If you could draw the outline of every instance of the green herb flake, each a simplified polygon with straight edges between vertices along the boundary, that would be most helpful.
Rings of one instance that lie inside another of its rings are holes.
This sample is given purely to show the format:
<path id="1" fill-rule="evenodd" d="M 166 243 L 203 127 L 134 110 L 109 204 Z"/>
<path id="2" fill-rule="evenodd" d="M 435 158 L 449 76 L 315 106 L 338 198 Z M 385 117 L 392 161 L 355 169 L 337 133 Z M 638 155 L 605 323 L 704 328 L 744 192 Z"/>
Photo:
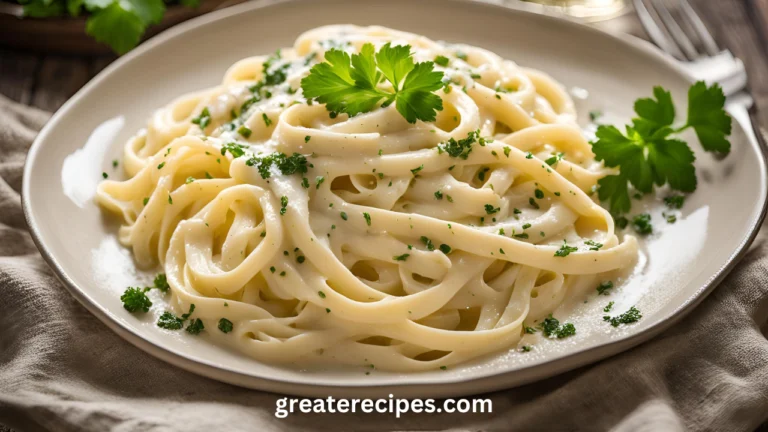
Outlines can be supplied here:
<path id="1" fill-rule="evenodd" d="M 221 318 L 218 323 L 218 328 L 221 332 L 226 333 L 230 333 L 233 329 L 233 323 L 229 320 L 225 318 Z"/>
<path id="2" fill-rule="evenodd" d="M 572 247 L 567 245 L 566 241 L 564 239 L 563 245 L 555 252 L 554 256 L 557 257 L 567 257 L 570 253 L 578 251 L 578 247 Z"/>
<path id="3" fill-rule="evenodd" d="M 120 298 L 123 304 L 124 309 L 131 313 L 135 313 L 140 311 L 146 313 L 152 305 L 151 301 L 145 293 L 151 288 L 128 287 Z"/>
<path id="4" fill-rule="evenodd" d="M 604 316 L 603 319 L 611 324 L 613 327 L 617 327 L 621 324 L 630 324 L 639 321 L 642 317 L 641 312 L 633 305 L 628 311 L 617 316 L 612 317 L 608 316 Z"/>

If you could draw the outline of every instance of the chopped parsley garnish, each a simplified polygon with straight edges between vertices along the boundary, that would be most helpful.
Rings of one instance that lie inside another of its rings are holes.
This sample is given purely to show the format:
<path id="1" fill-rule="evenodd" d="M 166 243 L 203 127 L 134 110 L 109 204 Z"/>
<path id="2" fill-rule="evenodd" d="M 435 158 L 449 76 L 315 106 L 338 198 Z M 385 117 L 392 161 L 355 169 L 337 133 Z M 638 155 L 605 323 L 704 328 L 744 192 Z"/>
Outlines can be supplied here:
<path id="1" fill-rule="evenodd" d="M 406 261 L 410 254 L 406 253 L 398 256 L 393 256 L 393 260 L 398 261 Z"/>
<path id="2" fill-rule="evenodd" d="M 623 229 L 627 226 L 629 222 L 627 218 L 623 216 L 618 216 L 620 217 L 615 217 L 614 220 L 615 223 L 618 228 Z"/>
<path id="3" fill-rule="evenodd" d="M 486 214 L 491 215 L 489 214 L 494 214 L 500 211 L 500 208 L 498 207 L 494 207 L 493 205 L 489 204 L 485 204 L 484 207 Z"/>
<path id="4" fill-rule="evenodd" d="M 537 332 L 537 331 L 535 328 L 527 326 L 524 326 L 523 329 L 524 329 L 524 333 L 529 334 L 533 334 Z"/>
<path id="5" fill-rule="evenodd" d="M 157 326 L 165 329 L 172 330 L 178 330 L 182 328 L 184 321 L 173 314 L 173 313 L 166 311 L 159 318 L 157 322 Z"/>
<path id="6" fill-rule="evenodd" d="M 440 251 L 447 255 L 448 254 L 452 251 L 452 249 L 449 245 L 445 244 L 441 244 L 439 247 Z"/>
<path id="7" fill-rule="evenodd" d="M 322 176 L 317 176 L 315 180 L 316 188 L 316 189 L 320 189 L 319 188 L 325 180 L 326 179 Z"/>
<path id="8" fill-rule="evenodd" d="M 559 339 L 562 339 L 576 334 L 575 326 L 571 323 L 566 323 L 561 326 L 559 321 L 550 314 L 539 326 L 545 336 L 550 337 L 554 336 Z"/>
<path id="9" fill-rule="evenodd" d="M 672 224 L 676 222 L 677 220 L 677 216 L 673 214 L 665 215 L 667 214 L 662 213 L 662 214 L 666 219 L 667 223 Z"/>
<path id="10" fill-rule="evenodd" d="M 576 247 L 572 247 L 567 245 L 566 241 L 564 239 L 562 247 L 555 252 L 554 256 L 557 257 L 567 257 L 570 253 L 575 252 L 579 249 Z"/>
<path id="11" fill-rule="evenodd" d="M 211 120 L 211 116 L 207 106 L 202 111 L 198 117 L 194 118 L 191 122 L 198 125 L 203 130 L 210 124 Z"/>
<path id="12" fill-rule="evenodd" d="M 326 299 L 326 294 L 322 291 L 318 291 L 318 295 L 319 297 L 324 299 L 325 297 Z"/>
<path id="13" fill-rule="evenodd" d="M 441 200 L 443 199 L 443 193 L 439 190 L 435 192 L 434 195 L 436 199 Z"/>
<path id="14" fill-rule="evenodd" d="M 132 313 L 135 313 L 140 311 L 146 313 L 153 304 L 145 293 L 151 289 L 147 288 L 129 287 L 120 298 L 123 303 L 124 309 Z"/>
<path id="15" fill-rule="evenodd" d="M 532 347 L 528 345 L 525 345 L 521 347 L 521 351 L 524 352 L 530 352 L 532 349 Z"/>
<path id="16" fill-rule="evenodd" d="M 518 234 L 517 234 L 512 235 L 516 238 L 523 239 L 527 239 L 529 238 L 529 234 L 525 233 L 520 233 Z"/>
<path id="17" fill-rule="evenodd" d="M 103 179 L 107 179 L 108 178 L 108 174 L 106 172 L 102 172 L 102 175 Z"/>
<path id="18" fill-rule="evenodd" d="M 685 196 L 681 195 L 672 195 L 664 198 L 664 203 L 671 209 L 680 209 L 684 206 Z"/>
<path id="19" fill-rule="evenodd" d="M 615 303 L 614 301 L 611 301 L 604 307 L 603 311 L 606 313 L 610 312 L 612 309 Z"/>
<path id="20" fill-rule="evenodd" d="M 271 155 L 260 157 L 255 156 L 250 158 L 246 161 L 246 166 L 256 166 L 262 178 L 267 179 L 272 175 L 270 170 L 272 166 L 277 166 L 280 171 L 283 175 L 291 175 L 296 173 L 305 174 L 308 170 L 306 157 L 298 153 L 293 153 L 290 157 L 282 153 L 272 153 Z"/>
<path id="21" fill-rule="evenodd" d="M 550 166 L 554 166 L 555 165 L 564 158 L 564 153 L 561 152 L 556 154 L 545 160 L 545 163 Z"/>
<path id="22" fill-rule="evenodd" d="M 288 196 L 281 196 L 280 200 L 281 204 L 280 214 L 282 215 L 286 214 L 287 210 L 287 206 L 289 201 L 287 197 Z"/>
<path id="23" fill-rule="evenodd" d="M 310 141 L 311 137 L 312 136 L 307 135 L 306 137 L 305 135 L 304 142 L 307 143 Z"/>
<path id="24" fill-rule="evenodd" d="M 201 319 L 199 318 L 195 318 L 197 319 L 192 320 L 185 330 L 189 333 L 194 335 L 198 334 L 204 330 L 204 325 Z"/>
<path id="25" fill-rule="evenodd" d="M 507 146 L 504 146 L 503 149 L 503 151 L 506 157 L 508 158 L 510 154 L 511 148 Z"/>
<path id="26" fill-rule="evenodd" d="M 589 246 L 589 250 L 596 251 L 603 247 L 603 244 L 595 242 L 596 241 L 590 240 L 586 240 L 584 243 Z"/>
<path id="27" fill-rule="evenodd" d="M 439 65 L 444 67 L 448 65 L 449 61 L 449 58 L 446 57 L 441 55 L 439 55 L 435 57 L 434 62 L 435 63 Z"/>
<path id="28" fill-rule="evenodd" d="M 348 216 L 347 216 L 346 212 L 342 212 L 344 211 L 340 212 L 340 215 L 342 219 L 346 221 L 348 220 Z"/>
<path id="29" fill-rule="evenodd" d="M 539 199 L 543 199 L 544 197 L 544 192 L 541 190 L 537 188 L 534 192 L 536 198 Z"/>
<path id="30" fill-rule="evenodd" d="M 272 125 L 273 121 L 268 117 L 266 113 L 262 113 L 262 118 L 266 126 L 269 127 Z"/>
<path id="31" fill-rule="evenodd" d="M 226 333 L 230 333 L 233 329 L 233 323 L 229 320 L 225 318 L 221 318 L 218 324 L 218 328 L 221 332 Z"/>
<path id="32" fill-rule="evenodd" d="M 306 259 L 305 256 L 301 255 L 299 255 L 296 259 L 296 260 L 298 264 L 302 264 L 304 263 Z"/>
<path id="33" fill-rule="evenodd" d="M 643 235 L 647 235 L 652 233 L 653 229 L 651 222 L 651 217 L 649 213 L 644 213 L 635 216 L 632 220 L 633 227 L 637 233 Z"/>
<path id="34" fill-rule="evenodd" d="M 302 183 L 301 183 L 303 188 L 305 189 L 309 189 L 310 185 L 308 179 L 305 177 L 302 178 Z"/>
<path id="35" fill-rule="evenodd" d="M 395 102 L 397 111 L 410 123 L 414 123 L 418 120 L 429 122 L 435 120 L 437 111 L 443 110 L 442 99 L 433 93 L 443 87 L 443 72 L 434 71 L 434 62 L 414 63 L 410 45 L 392 47 L 388 42 L 376 54 L 373 44 L 367 43 L 361 48 L 360 53 L 351 55 L 335 48 L 326 51 L 325 56 L 326 61 L 313 66 L 308 76 L 302 79 L 301 84 L 304 96 L 325 104 L 329 111 L 337 113 L 346 113 L 351 116 L 371 111 L 383 100 L 382 106 L 387 106 Z M 382 89 L 378 85 L 386 79 L 392 86 L 392 91 Z"/>
<path id="36" fill-rule="evenodd" d="M 237 130 L 238 133 L 245 138 L 249 138 L 252 134 L 252 130 L 246 126 L 245 125 L 241 125 Z"/>
<path id="37" fill-rule="evenodd" d="M 614 317 L 606 316 L 603 317 L 604 321 L 610 322 L 611 326 L 617 327 L 621 324 L 628 324 L 633 323 L 639 321 L 642 317 L 641 312 L 633 305 L 628 311 L 624 313 Z"/>
<path id="38" fill-rule="evenodd" d="M 160 273 L 154 278 L 153 285 L 154 283 L 154 288 L 156 288 L 163 292 L 163 293 L 167 293 L 170 288 L 169 283 L 168 285 L 166 274 L 164 273 Z"/>
<path id="39" fill-rule="evenodd" d="M 223 157 L 228 150 L 233 157 L 233 158 L 237 158 L 242 156 L 245 154 L 245 150 L 247 146 L 232 142 L 223 145 L 220 152 Z"/>
<path id="40" fill-rule="evenodd" d="M 482 168 L 481 168 L 477 175 L 479 180 L 481 181 L 485 181 L 486 173 L 491 169 L 488 167 L 484 167 Z"/>
<path id="41" fill-rule="evenodd" d="M 145 206 L 147 205 L 149 201 L 149 197 L 145 197 L 143 200 L 143 205 Z"/>
<path id="42" fill-rule="evenodd" d="M 195 181 L 196 179 L 194 177 L 190 176 L 191 177 L 187 177 L 186 181 L 185 179 L 185 184 L 189 184 Z"/>
<path id="43" fill-rule="evenodd" d="M 538 203 L 537 203 L 533 197 L 530 197 L 529 200 L 529 204 L 535 209 L 540 209 L 540 207 Z"/>
<path id="44" fill-rule="evenodd" d="M 634 108 L 637 115 L 623 132 L 613 126 L 600 125 L 596 133 L 597 139 L 592 148 L 598 161 L 603 161 L 607 167 L 620 167 L 621 173 L 605 177 L 598 181 L 599 186 L 598 195 L 601 201 L 609 201 L 611 213 L 618 215 L 630 211 L 631 205 L 628 189 L 628 183 L 643 194 L 652 192 L 654 185 L 661 186 L 668 183 L 671 189 L 683 192 L 692 192 L 698 187 L 694 164 L 695 156 L 686 142 L 670 137 L 692 127 L 705 151 L 728 155 L 731 143 L 725 138 L 731 134 L 731 118 L 724 109 L 725 97 L 718 83 L 708 87 L 702 80 L 691 87 L 688 94 L 688 114 L 686 123 L 680 127 L 673 127 L 675 107 L 669 92 L 659 86 L 654 88 L 654 98 L 638 99 Z"/>
<path id="45" fill-rule="evenodd" d="M 417 175 L 420 171 L 424 169 L 424 165 L 423 164 L 418 167 L 410 170 L 414 176 L 418 176 Z"/>
<path id="46" fill-rule="evenodd" d="M 191 304 L 188 312 L 184 314 L 180 317 L 175 316 L 173 313 L 166 311 L 162 314 L 158 320 L 157 325 L 159 327 L 171 330 L 178 330 L 182 328 L 185 321 L 191 316 L 195 309 L 195 305 Z"/>
<path id="47" fill-rule="evenodd" d="M 426 246 L 427 250 L 432 251 L 436 250 L 435 249 L 435 247 L 431 240 L 425 236 L 421 236 L 420 239 L 422 243 Z"/>
<path id="48" fill-rule="evenodd" d="M 371 217 L 369 213 L 365 212 L 364 211 L 363 216 L 365 220 L 367 225 L 370 226 L 371 226 Z"/>
<path id="49" fill-rule="evenodd" d="M 476 142 L 477 139 L 481 131 L 477 130 L 469 132 L 466 138 L 457 141 L 456 139 L 450 138 L 447 142 L 439 144 L 437 147 L 439 153 L 445 152 L 450 156 L 456 158 L 467 159 L 472 150 L 472 144 Z"/>
<path id="50" fill-rule="evenodd" d="M 595 121 L 603 115 L 602 111 L 596 110 L 594 110 L 589 112 L 589 116 L 591 121 L 593 122 Z"/>
<path id="51" fill-rule="evenodd" d="M 610 290 L 614 287 L 614 285 L 612 281 L 603 281 L 598 285 L 596 289 L 598 293 L 598 295 L 608 295 Z"/>
<path id="52" fill-rule="evenodd" d="M 112 166 L 113 168 L 117 168 L 119 164 L 119 161 L 116 159 L 112 161 Z"/>
<path id="53" fill-rule="evenodd" d="M 157 167 L 158 170 L 162 169 L 165 166 L 166 162 L 161 162 Z"/>

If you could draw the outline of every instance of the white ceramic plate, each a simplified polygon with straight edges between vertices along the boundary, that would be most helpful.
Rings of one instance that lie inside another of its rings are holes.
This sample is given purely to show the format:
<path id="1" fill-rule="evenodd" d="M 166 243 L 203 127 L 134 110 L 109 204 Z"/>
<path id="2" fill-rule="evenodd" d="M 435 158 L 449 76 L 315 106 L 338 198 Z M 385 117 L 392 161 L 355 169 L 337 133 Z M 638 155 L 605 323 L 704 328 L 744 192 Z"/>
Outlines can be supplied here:
<path id="1" fill-rule="evenodd" d="M 429 37 L 484 47 L 521 64 L 546 71 L 570 88 L 583 88 L 575 94 L 589 97 L 577 101 L 584 124 L 589 109 L 611 111 L 616 119 L 629 119 L 635 98 L 649 96 L 655 84 L 670 89 L 682 113 L 689 81 L 678 66 L 643 42 L 608 35 L 574 23 L 492 5 L 462 1 L 426 0 L 332 0 L 328 1 L 254 1 L 190 21 L 156 37 L 105 69 L 62 107 L 39 134 L 29 154 L 23 180 L 23 207 L 34 238 L 44 257 L 73 296 L 114 331 L 143 350 L 190 371 L 242 386 L 305 396 L 381 396 L 393 392 L 402 397 L 467 395 L 519 385 L 549 376 L 616 354 L 659 334 L 699 303 L 733 266 L 754 237 L 764 215 L 766 199 L 766 167 L 763 151 L 752 134 L 735 124 L 732 153 L 720 163 L 697 149 L 698 191 L 688 199 L 677 224 L 661 223 L 661 208 L 649 201 L 634 203 L 635 213 L 647 208 L 654 216 L 656 233 L 645 241 L 636 277 L 608 297 L 593 298 L 573 310 L 568 318 L 578 327 L 578 335 L 558 342 L 541 342 L 532 353 L 507 352 L 448 370 L 413 374 L 373 373 L 365 376 L 363 369 L 303 371 L 263 364 L 211 344 L 205 338 L 158 330 L 153 314 L 140 319 L 123 310 L 119 297 L 126 286 L 142 283 L 147 276 L 135 270 L 129 252 L 116 244 L 115 227 L 88 198 L 103 170 L 119 177 L 110 162 L 120 157 L 125 140 L 144 124 L 151 112 L 181 94 L 219 84 L 226 69 L 236 60 L 291 45 L 300 33 L 316 26 L 335 23 L 376 24 L 423 34 Z M 602 321 L 602 306 L 614 299 L 618 309 L 637 304 L 645 316 L 639 323 L 615 329 Z M 99 125 L 96 139 L 79 151 Z M 155 298 L 158 310 L 162 310 L 162 299 Z"/>

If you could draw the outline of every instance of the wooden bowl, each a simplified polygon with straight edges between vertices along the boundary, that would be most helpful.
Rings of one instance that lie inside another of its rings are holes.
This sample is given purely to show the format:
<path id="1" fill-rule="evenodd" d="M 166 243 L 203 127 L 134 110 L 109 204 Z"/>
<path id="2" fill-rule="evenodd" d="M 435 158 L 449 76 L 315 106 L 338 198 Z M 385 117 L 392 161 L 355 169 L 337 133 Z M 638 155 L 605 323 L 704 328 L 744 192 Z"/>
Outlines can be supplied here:
<path id="1" fill-rule="evenodd" d="M 109 46 L 98 42 L 85 32 L 87 16 L 73 17 L 68 16 L 45 18 L 35 18 L 23 17 L 23 7 L 18 4 L 4 1 L 0 1 L 0 46 L 22 50 L 49 53 L 83 55 L 101 55 L 111 53 Z M 202 0 L 197 8 L 192 8 L 179 5 L 168 6 L 160 23 L 149 27 L 141 39 L 144 40 L 176 24 L 211 11 L 243 2 L 245 0 Z"/>

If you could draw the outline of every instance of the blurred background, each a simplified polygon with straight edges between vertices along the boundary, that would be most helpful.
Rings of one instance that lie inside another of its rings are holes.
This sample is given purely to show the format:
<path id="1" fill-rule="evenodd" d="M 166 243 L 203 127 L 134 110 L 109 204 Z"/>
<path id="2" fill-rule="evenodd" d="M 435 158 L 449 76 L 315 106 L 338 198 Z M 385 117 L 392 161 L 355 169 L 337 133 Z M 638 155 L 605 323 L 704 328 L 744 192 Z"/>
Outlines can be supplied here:
<path id="1" fill-rule="evenodd" d="M 0 92 L 13 100 L 49 111 L 54 111 L 92 77 L 117 57 L 129 51 L 146 39 L 172 26 L 197 16 L 240 3 L 246 0 L 0 0 Z M 716 37 L 721 47 L 728 48 L 747 63 L 753 94 L 761 107 L 768 98 L 768 79 L 755 79 L 768 71 L 766 52 L 768 45 L 768 0 L 465 0 L 481 1 L 553 15 L 565 16 L 611 32 L 629 33 L 642 38 L 648 38 L 635 13 L 637 4 L 646 5 L 653 15 L 660 1 L 674 9 L 690 2 Z"/>

